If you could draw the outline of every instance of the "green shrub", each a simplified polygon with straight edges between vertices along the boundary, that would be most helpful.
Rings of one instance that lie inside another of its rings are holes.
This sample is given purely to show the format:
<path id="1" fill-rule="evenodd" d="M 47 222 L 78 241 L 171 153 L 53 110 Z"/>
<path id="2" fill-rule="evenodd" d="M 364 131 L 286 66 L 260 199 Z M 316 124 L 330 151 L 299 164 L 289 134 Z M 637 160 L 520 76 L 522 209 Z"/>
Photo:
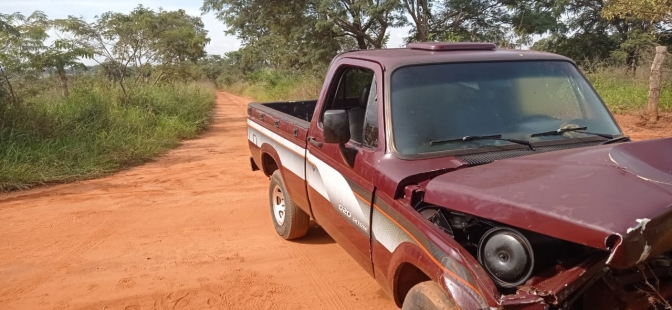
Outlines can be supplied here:
<path id="1" fill-rule="evenodd" d="M 181 139 L 193 138 L 208 125 L 215 102 L 214 90 L 204 85 L 143 86 L 134 90 L 126 101 L 119 89 L 100 87 L 85 83 L 73 86 L 70 98 L 64 98 L 47 92 L 35 96 L 18 105 L 0 104 L 0 191 L 23 189 L 37 185 L 96 177 L 147 161 L 177 145 Z"/>
<path id="2" fill-rule="evenodd" d="M 589 79 L 612 112 L 617 113 L 626 113 L 644 109 L 648 103 L 649 89 L 649 71 L 642 67 L 636 74 L 629 73 L 625 68 L 614 67 L 598 68 L 593 72 L 587 74 Z M 663 77 L 659 107 L 661 111 L 672 111 L 672 78 L 667 71 Z"/>
<path id="3" fill-rule="evenodd" d="M 261 70 L 249 75 L 245 80 L 227 84 L 222 87 L 225 91 L 251 98 L 258 101 L 276 101 L 297 100 L 316 99 L 319 95 L 323 82 L 324 77 L 316 74 L 300 74 L 289 72 L 283 72 L 268 70 Z"/>

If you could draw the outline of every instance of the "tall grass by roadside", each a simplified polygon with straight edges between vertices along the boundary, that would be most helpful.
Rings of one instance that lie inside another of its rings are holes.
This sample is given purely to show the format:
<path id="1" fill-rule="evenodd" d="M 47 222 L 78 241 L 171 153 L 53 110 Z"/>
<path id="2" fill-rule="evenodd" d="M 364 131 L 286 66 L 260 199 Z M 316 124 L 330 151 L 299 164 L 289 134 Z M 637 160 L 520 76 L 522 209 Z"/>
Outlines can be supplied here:
<path id="1" fill-rule="evenodd" d="M 643 66 L 635 74 L 629 73 L 625 67 L 603 67 L 587 74 L 589 79 L 612 112 L 617 113 L 625 113 L 643 110 L 646 106 L 648 102 L 649 90 L 649 70 Z M 672 72 L 664 72 L 660 100 L 660 111 L 672 111 Z"/>
<path id="2" fill-rule="evenodd" d="M 247 77 L 246 81 L 238 81 L 229 85 L 223 84 L 222 90 L 250 98 L 256 101 L 278 101 L 297 100 L 316 99 L 319 95 L 323 82 L 324 76 L 317 74 L 301 74 L 268 70 L 260 70 Z"/>
<path id="3" fill-rule="evenodd" d="M 176 84 L 167 86 L 144 86 L 134 90 L 128 101 L 122 100 L 123 96 L 119 90 L 96 87 L 92 85 L 75 85 L 69 98 L 63 98 L 48 92 L 29 99 L 21 105 L 0 104 L 0 192 L 26 188 L 37 185 L 96 177 L 127 167 L 147 161 L 177 144 L 182 139 L 194 137 L 208 125 L 215 102 L 215 93 L 212 87 L 197 84 L 185 85 Z"/>
<path id="4" fill-rule="evenodd" d="M 271 101 L 316 99 L 319 95 L 323 81 L 323 76 L 315 74 L 299 74 L 268 71 L 254 72 L 246 81 L 241 81 L 228 85 L 223 85 L 223 90 L 251 98 L 257 101 Z M 644 66 L 635 74 L 628 73 L 625 67 L 602 67 L 586 74 L 613 113 L 629 113 L 644 109 L 648 101 L 649 84 L 648 71 Z M 661 111 L 672 111 L 672 72 L 666 72 L 664 76 L 660 104 Z"/>

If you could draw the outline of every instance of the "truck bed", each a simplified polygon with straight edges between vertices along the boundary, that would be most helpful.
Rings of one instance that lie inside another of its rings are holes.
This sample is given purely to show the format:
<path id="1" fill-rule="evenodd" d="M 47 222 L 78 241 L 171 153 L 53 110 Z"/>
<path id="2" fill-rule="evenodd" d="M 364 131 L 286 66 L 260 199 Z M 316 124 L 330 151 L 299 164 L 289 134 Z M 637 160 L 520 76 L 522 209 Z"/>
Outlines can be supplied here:
<path id="1" fill-rule="evenodd" d="M 248 127 L 250 122 L 256 123 L 273 133 L 279 135 L 282 140 L 287 140 L 305 149 L 307 132 L 318 100 L 307 100 L 305 101 L 271 102 L 263 103 L 254 102 L 249 104 L 248 109 Z"/>
<path id="2" fill-rule="evenodd" d="M 307 101 L 276 102 L 260 103 L 258 104 L 262 106 L 266 107 L 308 122 L 310 122 L 312 118 L 317 102 L 317 100 L 309 100 Z"/>

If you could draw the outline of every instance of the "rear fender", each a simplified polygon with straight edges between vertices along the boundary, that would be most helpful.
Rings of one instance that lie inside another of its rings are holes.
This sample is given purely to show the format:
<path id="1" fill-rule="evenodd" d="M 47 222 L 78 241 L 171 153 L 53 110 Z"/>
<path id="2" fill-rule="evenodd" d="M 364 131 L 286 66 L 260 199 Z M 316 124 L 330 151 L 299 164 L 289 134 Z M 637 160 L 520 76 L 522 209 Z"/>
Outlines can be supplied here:
<path id="1" fill-rule="evenodd" d="M 306 191 L 306 186 L 305 175 L 298 175 L 288 169 L 284 166 L 276 149 L 271 144 L 264 143 L 261 147 L 261 164 L 262 162 L 261 168 L 266 175 L 269 176 L 273 173 L 274 168 L 263 160 L 266 155 L 274 161 L 281 173 L 287 192 L 297 206 L 312 217 L 312 212 Z M 303 159 L 305 165 L 305 159 Z"/>
<path id="2" fill-rule="evenodd" d="M 282 163 L 280 157 L 275 149 L 272 145 L 266 143 L 261 145 L 261 150 L 260 167 L 266 176 L 270 176 L 275 171 L 272 171 L 271 167 L 268 167 L 267 163 L 265 163 L 263 159 L 265 154 L 271 157 L 277 166 L 278 169 L 280 169 L 284 180 L 284 172 L 282 168 Z"/>

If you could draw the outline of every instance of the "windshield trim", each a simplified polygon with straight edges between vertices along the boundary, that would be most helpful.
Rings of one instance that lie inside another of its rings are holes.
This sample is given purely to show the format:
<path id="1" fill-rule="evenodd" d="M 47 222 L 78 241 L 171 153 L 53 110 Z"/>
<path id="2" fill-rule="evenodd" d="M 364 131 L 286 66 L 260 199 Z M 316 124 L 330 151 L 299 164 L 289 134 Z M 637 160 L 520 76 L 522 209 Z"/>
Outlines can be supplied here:
<path id="1" fill-rule="evenodd" d="M 596 95 L 600 103 L 606 111 L 612 122 L 618 130 L 618 134 L 624 135 L 624 133 L 604 101 L 593 85 L 580 68 L 570 59 L 565 60 L 559 59 L 536 59 L 481 61 L 452 61 L 448 62 L 442 61 L 432 62 L 422 61 L 424 62 L 410 61 L 407 63 L 403 63 L 387 70 L 384 77 L 384 85 L 386 86 L 384 90 L 384 110 L 385 136 L 387 152 L 400 159 L 407 160 L 423 159 L 485 153 L 504 150 L 530 149 L 526 146 L 513 143 L 509 145 L 450 150 L 413 154 L 403 154 L 397 150 L 394 140 L 393 125 L 391 111 L 391 83 L 393 74 L 400 69 L 408 67 L 453 64 L 476 63 L 501 63 L 524 62 L 554 62 L 569 63 L 576 69 L 578 73 L 584 80 L 588 86 Z M 594 136 L 588 137 L 581 137 L 560 139 L 547 141 L 533 142 L 535 147 L 569 144 L 605 140 L 605 138 Z"/>

